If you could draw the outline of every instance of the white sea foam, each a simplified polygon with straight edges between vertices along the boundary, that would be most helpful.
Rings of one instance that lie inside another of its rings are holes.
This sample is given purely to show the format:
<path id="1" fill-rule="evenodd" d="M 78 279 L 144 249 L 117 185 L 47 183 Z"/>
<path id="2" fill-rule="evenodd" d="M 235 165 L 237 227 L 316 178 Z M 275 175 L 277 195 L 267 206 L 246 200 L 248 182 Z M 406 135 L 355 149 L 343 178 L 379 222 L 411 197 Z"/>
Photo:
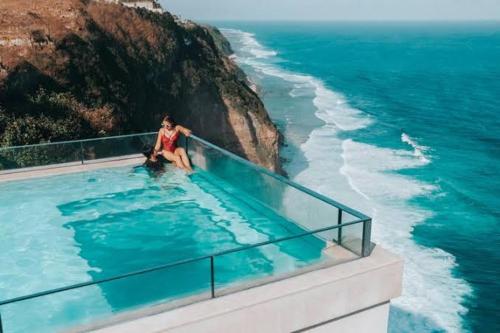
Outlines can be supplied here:
<path id="1" fill-rule="evenodd" d="M 267 58 L 272 57 L 277 55 L 277 51 L 269 50 L 262 46 L 257 40 L 254 34 L 237 30 L 231 29 L 222 29 L 222 32 L 228 34 L 238 34 L 240 37 L 242 42 L 250 53 L 257 58 Z"/>
<path id="2" fill-rule="evenodd" d="M 223 31 L 227 36 L 242 45 L 237 60 L 240 64 L 251 66 L 256 73 L 280 78 L 292 84 L 291 97 L 312 96 L 316 116 L 325 122 L 324 126 L 314 129 L 301 148 L 309 166 L 297 175 L 294 180 L 371 215 L 373 219 L 373 237 L 376 242 L 404 257 L 405 263 L 403 296 L 395 300 L 393 304 L 416 316 L 399 316 L 391 326 L 394 331 L 431 331 L 437 328 L 452 331 L 462 331 L 460 315 L 467 311 L 461 304 L 464 297 L 472 291 L 465 281 L 453 277 L 452 271 L 456 265 L 454 256 L 440 249 L 427 248 L 417 244 L 412 237 L 413 227 L 430 217 L 433 213 L 410 205 L 409 200 L 419 196 L 435 195 L 438 190 L 434 185 L 395 173 L 399 170 L 422 167 L 432 161 L 424 154 L 429 148 L 420 145 L 406 133 L 402 133 L 401 140 L 409 145 L 412 150 L 382 148 L 348 139 L 340 139 L 339 133 L 344 132 L 343 137 L 350 131 L 363 129 L 376 122 L 373 118 L 351 107 L 342 95 L 327 88 L 323 82 L 311 76 L 287 71 L 272 63 L 269 57 L 274 52 L 264 48 L 251 34 L 236 30 Z M 255 48 L 261 53 L 268 55 L 268 59 L 256 55 Z"/>
<path id="3" fill-rule="evenodd" d="M 247 63 L 259 71 L 267 75 L 277 77 L 289 82 L 294 83 L 294 87 L 289 93 L 298 96 L 302 94 L 307 94 L 311 88 L 314 92 L 313 103 L 317 109 L 316 116 L 327 123 L 333 123 L 339 128 L 343 130 L 356 130 L 367 126 L 371 121 L 369 117 L 361 117 L 360 112 L 350 107 L 346 102 L 344 97 L 340 94 L 334 92 L 326 88 L 323 82 L 311 76 L 292 73 L 280 69 L 273 65 L 247 61 Z"/>
<path id="4" fill-rule="evenodd" d="M 414 149 L 414 156 L 426 164 L 430 162 L 430 161 L 426 156 L 424 153 L 428 150 L 428 147 L 427 147 L 420 145 L 413 139 L 407 134 L 403 132 L 401 135 L 401 141 L 408 144 L 409 145 Z"/>
<path id="5" fill-rule="evenodd" d="M 371 119 L 367 116 L 362 116 L 359 111 L 350 107 L 346 102 L 343 96 L 326 88 L 322 82 L 318 80 L 314 80 L 316 89 L 316 96 L 313 101 L 313 102 L 317 109 L 316 116 L 327 123 L 327 124 L 332 123 L 341 130 L 347 131 L 360 129 L 366 127 L 371 123 Z"/>
<path id="6" fill-rule="evenodd" d="M 308 94 L 308 88 L 310 88 L 310 84 L 307 82 L 305 83 L 298 83 L 294 84 L 294 88 L 289 92 L 289 95 L 294 98 L 299 97 L 307 96 Z"/>

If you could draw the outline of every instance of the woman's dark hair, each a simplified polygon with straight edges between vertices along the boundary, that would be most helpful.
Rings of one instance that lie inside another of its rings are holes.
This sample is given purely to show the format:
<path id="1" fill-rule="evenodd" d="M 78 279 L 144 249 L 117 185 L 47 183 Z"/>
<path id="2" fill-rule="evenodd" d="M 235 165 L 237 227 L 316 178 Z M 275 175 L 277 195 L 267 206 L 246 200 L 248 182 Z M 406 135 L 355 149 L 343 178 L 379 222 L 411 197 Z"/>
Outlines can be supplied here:
<path id="1" fill-rule="evenodd" d="M 154 152 L 154 146 L 150 145 L 145 145 L 143 148 L 142 153 L 145 157 L 149 159 Z"/>
<path id="2" fill-rule="evenodd" d="M 170 115 L 166 114 L 163 119 L 163 122 L 168 122 L 173 125 L 171 126 L 176 126 L 176 123 L 174 119 Z"/>

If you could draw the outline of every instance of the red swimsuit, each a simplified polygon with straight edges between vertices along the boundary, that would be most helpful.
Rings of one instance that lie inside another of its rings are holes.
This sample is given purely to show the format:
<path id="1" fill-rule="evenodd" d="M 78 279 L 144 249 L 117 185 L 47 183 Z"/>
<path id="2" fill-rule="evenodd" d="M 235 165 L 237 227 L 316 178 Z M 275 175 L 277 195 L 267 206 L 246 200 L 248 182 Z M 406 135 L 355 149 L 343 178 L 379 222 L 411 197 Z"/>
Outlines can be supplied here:
<path id="1" fill-rule="evenodd" d="M 179 132 L 177 131 L 170 137 L 166 136 L 166 133 L 163 134 L 161 138 L 163 149 L 173 153 L 177 147 L 176 144 L 177 138 L 178 140 Z"/>

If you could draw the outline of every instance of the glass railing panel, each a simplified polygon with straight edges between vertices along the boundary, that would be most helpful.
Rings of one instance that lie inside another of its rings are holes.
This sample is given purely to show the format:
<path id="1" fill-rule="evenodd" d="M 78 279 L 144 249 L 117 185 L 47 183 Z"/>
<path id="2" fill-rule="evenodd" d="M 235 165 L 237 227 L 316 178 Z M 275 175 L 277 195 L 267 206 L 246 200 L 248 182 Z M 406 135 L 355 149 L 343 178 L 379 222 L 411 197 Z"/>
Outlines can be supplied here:
<path id="1" fill-rule="evenodd" d="M 347 223 L 360 220 L 360 218 L 345 211 L 342 211 L 341 218 L 341 222 L 343 223 Z"/>
<path id="2" fill-rule="evenodd" d="M 341 240 L 340 244 L 344 247 L 357 254 L 360 255 L 362 254 L 363 227 L 363 222 L 358 223 L 343 227 L 341 231 Z"/>
<path id="3" fill-rule="evenodd" d="M 189 147 L 188 151 L 193 164 L 202 169 L 237 187 L 243 191 L 255 198 L 265 202 L 272 207 L 278 207 L 281 203 L 281 196 L 286 186 L 282 183 L 268 176 L 263 174 L 256 169 L 249 167 L 238 160 L 232 158 L 218 150 L 192 139 L 188 143 Z"/>
<path id="4" fill-rule="evenodd" d="M 291 220 L 308 230 L 314 230 L 339 224 L 338 223 L 339 208 L 338 208 L 305 193 L 289 185 L 284 192 L 282 205 L 280 211 L 287 216 Z M 325 240 L 333 241 L 337 241 L 337 230 L 330 230 L 317 235 L 319 237 L 324 237 Z"/>
<path id="5" fill-rule="evenodd" d="M 6 148 L 0 148 L 0 170 L 9 170 L 21 168 L 35 167 L 72 162 L 81 162 L 82 157 L 81 150 L 81 146 L 79 142 L 67 142 L 65 143 L 54 143 L 38 145 Z"/>
<path id="6" fill-rule="evenodd" d="M 215 257 L 214 263 L 215 271 L 215 282 L 216 296 L 281 279 L 297 274 L 307 268 L 311 268 L 317 264 L 326 264 L 329 258 L 323 254 L 323 250 L 327 247 L 327 243 L 319 238 L 311 235 L 301 237 L 260 246 L 226 254 Z"/>
<path id="7" fill-rule="evenodd" d="M 195 140 L 189 140 L 189 153 L 193 164 L 237 188 L 252 198 L 257 200 L 286 218 L 309 230 L 313 230 L 337 224 L 339 208 L 316 198 L 292 186 L 237 159 L 232 158 L 219 150 L 205 145 Z M 331 232 L 328 239 L 335 239 L 337 233 Z"/>
<path id="8" fill-rule="evenodd" d="M 173 307 L 211 298 L 210 259 L 202 260 L 186 263 L 138 275 L 130 276 L 120 279 L 51 294 L 0 306 L 0 312 L 2 317 L 3 329 L 5 333 L 30 332 L 57 332 L 78 327 L 81 332 L 111 320 L 125 320 L 131 316 L 146 316 L 150 311 L 167 310 Z M 140 311 L 140 313 L 134 313 L 130 311 Z"/>
<path id="9" fill-rule="evenodd" d="M 342 225 L 338 228 L 327 232 L 321 232 L 319 237 L 326 239 L 331 236 L 332 231 L 336 233 L 335 239 L 328 243 L 328 247 L 324 252 L 324 254 L 328 254 L 330 258 L 333 258 L 335 264 L 348 260 L 356 259 L 362 257 L 362 245 L 363 231 L 362 222 L 353 222 L 346 225 Z"/>
<path id="10" fill-rule="evenodd" d="M 361 255 L 362 249 L 363 227 L 363 221 L 347 228 L 343 228 L 339 231 L 339 235 L 341 235 L 341 244 L 345 247 L 354 252 Z M 341 217 L 341 223 L 343 224 L 361 220 L 360 218 L 342 210 Z"/>
<path id="11" fill-rule="evenodd" d="M 156 138 L 156 133 L 147 133 L 145 134 L 137 134 L 96 139 L 34 145 L 0 148 L 0 170 L 9 170 L 23 168 L 45 166 L 64 163 L 88 161 L 99 159 L 113 158 L 137 154 L 141 154 L 145 145 L 154 145 Z"/>
<path id="12" fill-rule="evenodd" d="M 332 231 L 338 232 L 335 229 L 283 240 L 272 243 L 215 256 L 214 262 L 215 272 L 215 292 L 217 296 L 283 279 L 315 269 L 327 267 L 358 258 L 360 255 L 345 248 L 334 242 L 326 241 Z M 361 237 L 361 230 L 354 224 L 341 227 L 349 236 L 358 233 L 357 237 Z"/>
<path id="13" fill-rule="evenodd" d="M 115 137 L 111 137 L 86 141 L 82 142 L 84 154 L 84 160 L 87 161 L 124 156 L 125 157 L 129 155 L 140 154 L 146 145 L 154 145 L 156 137 L 156 134 L 142 134 L 140 135 L 134 135 Z"/>

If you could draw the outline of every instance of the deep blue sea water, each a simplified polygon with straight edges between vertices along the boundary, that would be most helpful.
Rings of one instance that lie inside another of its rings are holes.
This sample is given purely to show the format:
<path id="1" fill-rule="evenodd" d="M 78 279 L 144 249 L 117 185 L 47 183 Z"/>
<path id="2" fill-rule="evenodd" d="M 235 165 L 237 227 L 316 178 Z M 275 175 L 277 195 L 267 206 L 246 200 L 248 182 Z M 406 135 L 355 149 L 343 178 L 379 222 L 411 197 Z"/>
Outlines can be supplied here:
<path id="1" fill-rule="evenodd" d="M 389 329 L 394 332 L 458 331 L 499 332 L 500 270 L 500 23 L 269 23 L 213 22 L 228 37 L 235 51 L 235 59 L 253 81 L 273 120 L 285 135 L 286 145 L 282 151 L 289 177 L 365 212 L 374 218 L 374 237 L 376 242 L 405 258 L 404 295 L 392 303 Z"/>

